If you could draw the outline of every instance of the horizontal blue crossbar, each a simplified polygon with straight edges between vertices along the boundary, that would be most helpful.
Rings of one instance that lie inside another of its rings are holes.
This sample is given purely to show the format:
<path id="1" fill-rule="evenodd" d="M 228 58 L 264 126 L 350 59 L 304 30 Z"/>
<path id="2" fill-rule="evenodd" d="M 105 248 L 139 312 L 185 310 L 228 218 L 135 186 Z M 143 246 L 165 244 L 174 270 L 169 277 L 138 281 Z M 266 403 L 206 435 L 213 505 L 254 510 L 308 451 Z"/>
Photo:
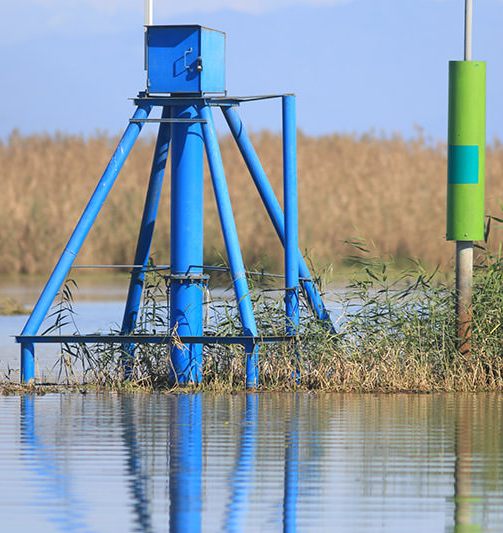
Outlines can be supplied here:
<path id="1" fill-rule="evenodd" d="M 280 98 L 289 94 L 271 94 L 252 96 L 232 96 L 206 95 L 181 96 L 177 95 L 171 96 L 165 95 L 147 95 L 142 93 L 133 99 L 136 105 L 143 105 L 147 104 L 153 106 L 186 106 L 193 105 L 198 106 L 205 105 L 226 107 L 224 106 L 235 106 L 241 103 Z"/>
<path id="2" fill-rule="evenodd" d="M 255 344 L 266 343 L 276 343 L 289 341 L 300 337 L 284 336 L 201 336 L 183 336 L 157 335 L 130 335 L 96 334 L 94 335 L 39 335 L 31 336 L 21 335 L 15 337 L 17 343 L 66 344 L 126 344 L 130 343 L 137 344 L 171 344 L 180 342 L 184 344 L 247 344 L 251 342 Z"/>

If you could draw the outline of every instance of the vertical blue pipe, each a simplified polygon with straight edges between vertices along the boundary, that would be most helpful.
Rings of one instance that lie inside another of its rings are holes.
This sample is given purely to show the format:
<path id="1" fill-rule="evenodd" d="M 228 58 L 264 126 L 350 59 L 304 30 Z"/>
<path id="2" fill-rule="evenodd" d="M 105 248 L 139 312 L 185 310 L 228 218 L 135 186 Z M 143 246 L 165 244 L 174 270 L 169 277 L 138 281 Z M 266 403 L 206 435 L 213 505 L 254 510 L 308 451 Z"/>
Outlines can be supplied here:
<path id="1" fill-rule="evenodd" d="M 283 154 L 284 221 L 285 235 L 284 241 L 285 257 L 285 274 L 286 288 L 285 295 L 286 317 L 286 335 L 296 335 L 299 324 L 299 295 L 298 288 L 299 284 L 298 243 L 298 205 L 297 182 L 297 158 L 296 125 L 296 101 L 294 95 L 287 95 L 282 97 Z"/>
<path id="2" fill-rule="evenodd" d="M 236 111 L 230 107 L 221 108 L 250 173 L 280 240 L 284 245 L 285 239 L 284 217 L 283 212 L 247 133 Z M 320 294 L 311 278 L 310 271 L 299 249 L 299 270 L 302 286 L 311 307 L 318 319 L 329 322 L 333 332 L 335 332 L 330 316 L 324 305 Z"/>
<path id="3" fill-rule="evenodd" d="M 171 126 L 167 123 L 160 123 L 154 154 L 150 178 L 140 228 L 135 255 L 134 264 L 143 266 L 134 268 L 132 272 L 121 330 L 121 334 L 129 334 L 135 329 L 143 290 L 145 274 L 145 270 L 148 264 L 152 240 L 163 183 L 171 136 Z M 131 358 L 134 354 L 135 344 L 123 345 L 123 351 Z M 162 118 L 170 118 L 170 109 L 165 107 L 162 114 Z M 130 373 L 132 361 L 128 360 L 126 366 L 126 372 Z"/>
<path id="4" fill-rule="evenodd" d="M 75 228 L 63 252 L 40 296 L 24 328 L 21 335 L 36 335 L 39 328 L 63 283 L 68 273 L 108 195 L 143 126 L 141 122 L 130 122 L 95 190 Z M 34 378 L 34 351 L 33 346 L 21 343 L 21 382 L 27 382 Z M 138 107 L 132 118 L 140 120 L 147 118 L 151 110 L 151 105 L 143 105 Z"/>
<path id="5" fill-rule="evenodd" d="M 252 491 L 252 477 L 255 470 L 258 423 L 258 406 L 259 398 L 258 394 L 246 394 L 246 406 L 244 414 L 238 458 L 232 480 L 231 488 L 232 492 L 225 523 L 224 531 L 237 533 L 245 531 L 245 520 L 248 509 L 248 504 L 249 496 Z"/>
<path id="6" fill-rule="evenodd" d="M 203 142 L 200 123 L 174 123 L 172 129 L 171 186 L 171 272 L 172 276 L 171 285 L 170 320 L 171 330 L 181 336 L 201 336 L 203 332 L 203 287 L 201 281 L 187 279 L 188 274 L 202 276 L 203 254 Z M 176 380 L 181 384 L 200 383 L 202 379 L 202 344 L 190 344 L 182 347 L 172 346 L 171 357 Z M 173 108 L 173 118 L 197 118 L 197 110 L 192 106 Z"/>
<path id="7" fill-rule="evenodd" d="M 197 533 L 201 531 L 202 497 L 202 398 L 200 394 L 182 394 L 174 397 L 171 401 L 176 402 L 172 412 L 170 431 L 169 489 L 170 501 L 170 533 Z"/>
<path id="8" fill-rule="evenodd" d="M 205 121 L 203 125 L 203 132 L 209 166 L 227 253 L 242 325 L 244 334 L 255 337 L 257 336 L 257 329 L 243 261 L 236 227 L 226 180 L 218 141 L 213 122 L 210 106 L 202 106 L 201 111 L 201 116 Z M 246 355 L 246 383 L 248 389 L 258 386 L 258 346 L 251 343 L 245 347 Z"/>
<path id="9" fill-rule="evenodd" d="M 35 348 L 33 343 L 21 343 L 21 383 L 27 383 L 35 378 Z"/>

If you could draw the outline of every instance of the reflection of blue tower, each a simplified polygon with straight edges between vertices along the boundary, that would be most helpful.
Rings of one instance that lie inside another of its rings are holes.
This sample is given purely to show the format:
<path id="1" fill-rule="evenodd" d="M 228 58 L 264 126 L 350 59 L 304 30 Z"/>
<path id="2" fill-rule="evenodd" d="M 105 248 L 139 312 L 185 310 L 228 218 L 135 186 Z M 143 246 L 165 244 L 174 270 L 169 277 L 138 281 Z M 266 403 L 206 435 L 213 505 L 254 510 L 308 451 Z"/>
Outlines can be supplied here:
<path id="1" fill-rule="evenodd" d="M 21 403 L 20 429 L 21 433 L 21 455 L 31 472 L 41 481 L 39 485 L 44 491 L 37 500 L 39 508 L 46 509 L 47 517 L 56 529 L 63 531 L 77 531 L 88 532 L 93 531 L 86 524 L 81 502 L 72 494 L 69 479 L 63 470 L 58 464 L 50 448 L 45 445 L 37 434 L 36 428 L 35 405 L 36 398 L 31 395 L 24 395 L 20 397 Z M 50 505 L 40 505 L 41 501 L 46 500 Z"/>
<path id="2" fill-rule="evenodd" d="M 202 399 L 200 394 L 192 395 L 178 395 L 171 403 L 169 458 L 170 532 L 175 533 L 196 533 L 201 531 L 202 487 Z"/>
<path id="3" fill-rule="evenodd" d="M 127 451 L 127 462 L 128 484 L 131 491 L 131 500 L 136 523 L 142 532 L 148 533 L 153 531 L 151 516 L 150 502 L 148 496 L 148 475 L 146 474 L 142 465 L 142 449 L 141 444 L 138 440 L 137 427 L 134 414 L 134 398 L 130 395 L 120 395 L 123 440 Z"/>
<path id="4" fill-rule="evenodd" d="M 246 351 L 246 382 L 248 387 L 258 386 L 258 343 L 290 340 L 298 333 L 300 288 L 315 316 L 332 327 L 329 316 L 298 246 L 296 142 L 296 121 L 295 96 L 286 94 L 251 97 L 228 97 L 225 84 L 225 33 L 198 26 L 161 26 L 147 25 L 146 31 L 147 90 L 134 99 L 137 108 L 114 154 L 20 336 L 22 381 L 34 379 L 34 344 L 39 342 L 120 343 L 128 356 L 133 356 L 135 346 L 140 343 L 170 344 L 174 378 L 180 383 L 199 383 L 202 379 L 202 345 L 207 344 L 241 344 Z M 38 330 L 72 266 L 145 122 L 159 122 L 159 131 L 123 321 L 121 335 L 38 336 Z M 273 337 L 261 335 L 257 328 L 220 150 L 213 120 L 213 108 L 221 108 L 285 251 L 285 335 Z M 202 316 L 203 292 L 208 277 L 203 267 L 203 153 L 205 149 L 242 328 L 242 335 L 224 337 L 204 336 Z M 171 201 L 170 330 L 160 335 L 134 335 L 158 208 L 169 144 L 172 148 L 171 167 Z M 270 184 L 235 108 L 248 101 L 281 98 L 283 114 L 284 213 Z M 161 118 L 148 118 L 154 106 L 161 109 Z"/>
<path id="5" fill-rule="evenodd" d="M 245 531 L 244 522 L 248 509 L 248 503 L 249 495 L 252 489 L 252 477 L 255 470 L 256 462 L 257 433 L 258 429 L 258 410 L 259 396 L 256 394 L 247 394 L 245 411 L 242 418 L 242 426 L 238 457 L 237 456 L 236 464 L 231 483 L 231 498 L 228 507 L 224 530 L 230 532 L 236 532 Z"/>
<path id="6" fill-rule="evenodd" d="M 297 503 L 299 487 L 299 437 L 298 433 L 299 413 L 298 397 L 296 393 L 294 396 L 294 408 L 290 418 L 289 425 L 286 435 L 284 481 L 283 518 L 283 531 L 286 533 L 295 533 L 297 529 Z"/>

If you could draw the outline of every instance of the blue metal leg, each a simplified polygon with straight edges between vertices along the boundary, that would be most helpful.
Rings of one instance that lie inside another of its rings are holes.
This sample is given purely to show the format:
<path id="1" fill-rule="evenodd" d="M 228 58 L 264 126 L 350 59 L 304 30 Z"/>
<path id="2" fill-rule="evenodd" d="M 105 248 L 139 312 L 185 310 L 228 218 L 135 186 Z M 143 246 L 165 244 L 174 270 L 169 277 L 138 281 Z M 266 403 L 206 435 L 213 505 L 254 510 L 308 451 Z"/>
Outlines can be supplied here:
<path id="1" fill-rule="evenodd" d="M 297 186 L 297 128 L 295 108 L 295 96 L 287 95 L 282 98 L 283 116 L 283 204 L 285 208 L 285 287 L 286 334 L 294 336 L 298 334 L 299 324 L 299 244 Z M 298 361 L 296 361 L 295 377 L 296 381 L 300 381 L 300 375 Z M 299 353 L 295 351 L 295 360 Z"/>
<path id="2" fill-rule="evenodd" d="M 236 111 L 229 106 L 222 109 L 227 122 L 239 148 L 276 231 L 282 243 L 285 243 L 285 232 L 283 212 L 247 133 Z M 335 328 L 332 323 L 329 314 L 324 305 L 320 294 L 311 278 L 310 271 L 299 249 L 298 253 L 299 269 L 302 287 L 311 307 L 317 318 L 330 324 L 331 330 L 335 333 Z"/>
<path id="3" fill-rule="evenodd" d="M 136 265 L 143 265 L 132 271 L 121 330 L 121 334 L 126 335 L 131 333 L 136 326 L 138 313 L 142 295 L 146 268 L 148 264 L 153 235 L 163 183 L 171 136 L 171 126 L 167 123 L 161 123 L 155 148 L 151 172 L 139 234 L 134 263 Z M 134 344 L 123 345 L 123 351 L 129 356 L 125 362 L 126 376 L 131 373 L 131 363 L 135 348 Z M 165 107 L 162 114 L 162 118 L 170 118 L 170 109 Z"/>
<path id="4" fill-rule="evenodd" d="M 283 148 L 284 204 L 285 212 L 284 217 L 285 237 L 284 241 L 285 257 L 285 270 L 286 292 L 285 297 L 287 326 L 286 324 L 286 335 L 296 335 L 299 324 L 299 299 L 298 288 L 299 284 L 298 245 L 298 209 L 297 186 L 297 158 L 296 135 L 296 106 L 295 95 L 283 96 L 282 106 L 283 114 Z"/>
<path id="5" fill-rule="evenodd" d="M 284 241 L 285 259 L 285 286 L 286 335 L 296 336 L 298 332 L 299 322 L 299 280 L 298 207 L 297 180 L 296 103 L 295 95 L 287 95 L 282 98 L 283 153 L 283 179 L 284 201 L 284 219 L 285 237 Z M 298 353 L 297 348 L 294 353 L 296 368 L 294 373 L 296 382 L 300 382 L 300 372 L 298 362 Z"/>
<path id="6" fill-rule="evenodd" d="M 169 482 L 170 504 L 170 533 L 197 533 L 201 531 L 202 495 L 202 399 L 200 394 L 187 395 L 183 394 L 172 397 L 171 401 L 176 403 L 173 408 L 170 427 L 170 443 Z"/>
<path id="7" fill-rule="evenodd" d="M 26 383 L 35 378 L 35 348 L 33 343 L 21 343 L 21 382 Z"/>
<path id="8" fill-rule="evenodd" d="M 138 136 L 142 128 L 142 122 L 130 122 L 93 194 L 84 211 L 65 249 L 53 271 L 34 308 L 23 330 L 21 335 L 36 335 L 39 328 L 63 283 L 93 224 Z M 22 346 L 21 369 L 22 382 L 26 382 L 34 378 L 34 362 L 29 360 L 34 358 L 34 349 L 29 350 Z M 150 105 L 139 106 L 132 119 L 141 120 L 147 118 L 151 109 Z"/>
<path id="9" fill-rule="evenodd" d="M 172 275 L 171 286 L 171 329 L 181 336 L 201 336 L 203 331 L 203 285 L 202 281 L 203 249 L 203 142 L 200 123 L 175 123 L 172 130 L 172 178 L 171 197 L 171 271 Z M 202 379 L 202 344 L 190 344 L 183 347 L 172 346 L 171 357 L 176 380 L 181 384 L 200 383 Z M 173 108 L 173 118 L 197 118 L 197 110 L 193 106 Z"/>
<path id="10" fill-rule="evenodd" d="M 201 117 L 206 121 L 202 126 L 208 161 L 227 253 L 242 325 L 245 335 L 257 336 L 257 329 L 243 261 L 240 248 L 239 240 L 234 218 L 217 137 L 213 123 L 211 109 L 205 105 L 201 110 Z M 246 384 L 249 389 L 258 386 L 258 346 L 254 345 L 244 346 L 247 353 L 246 372 Z"/>

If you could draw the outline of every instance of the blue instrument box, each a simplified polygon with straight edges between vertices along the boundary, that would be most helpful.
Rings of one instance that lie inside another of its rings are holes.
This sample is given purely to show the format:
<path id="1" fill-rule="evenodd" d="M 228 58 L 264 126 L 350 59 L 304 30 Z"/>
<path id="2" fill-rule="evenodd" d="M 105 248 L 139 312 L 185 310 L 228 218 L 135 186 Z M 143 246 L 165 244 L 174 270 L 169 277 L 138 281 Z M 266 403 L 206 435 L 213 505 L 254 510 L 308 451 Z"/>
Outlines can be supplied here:
<path id="1" fill-rule="evenodd" d="M 163 26 L 146 26 L 146 57 L 147 79 L 147 94 L 194 94 L 201 95 L 207 93 L 225 94 L 225 33 L 220 31 L 197 25 Z"/>

